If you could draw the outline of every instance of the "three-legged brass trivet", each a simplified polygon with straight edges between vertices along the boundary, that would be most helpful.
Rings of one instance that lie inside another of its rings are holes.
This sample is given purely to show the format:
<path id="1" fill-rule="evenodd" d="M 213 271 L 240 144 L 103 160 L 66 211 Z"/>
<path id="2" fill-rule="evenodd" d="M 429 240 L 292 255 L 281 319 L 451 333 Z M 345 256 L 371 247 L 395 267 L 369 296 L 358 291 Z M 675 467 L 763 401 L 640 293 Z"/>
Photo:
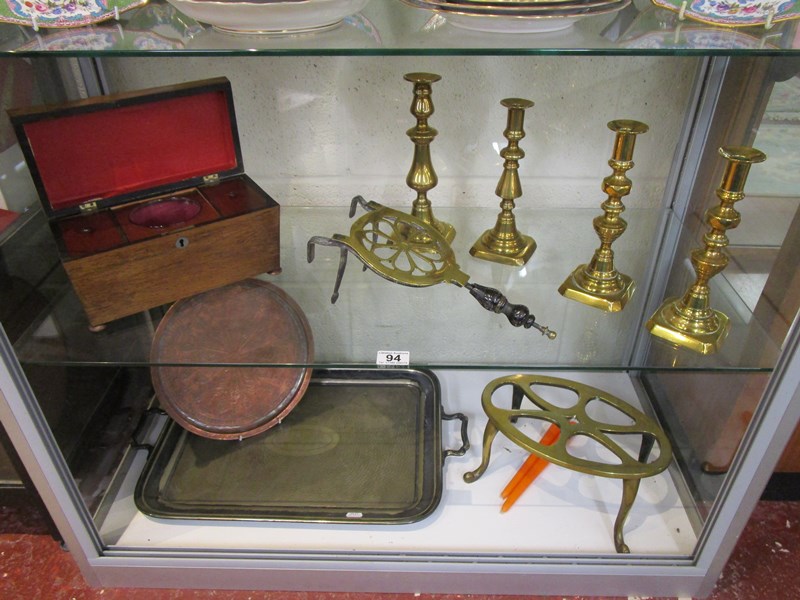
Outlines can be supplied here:
<path id="1" fill-rule="evenodd" d="M 617 397 L 594 387 L 569 380 L 547 376 L 518 374 L 495 379 L 485 387 L 482 396 L 482 406 L 488 418 L 483 438 L 482 463 L 474 470 L 464 474 L 464 480 L 470 484 L 483 475 L 489 464 L 492 444 L 498 432 L 502 432 L 510 440 L 524 449 L 554 464 L 582 473 L 623 480 L 622 502 L 614 525 L 614 542 L 617 553 L 630 553 L 624 541 L 623 527 L 637 494 L 641 478 L 654 476 L 666 469 L 672 458 L 671 445 L 666 435 L 656 422 Z M 597 442 L 614 454 L 620 463 L 608 463 L 577 457 L 569 452 L 567 444 L 574 436 L 585 436 Z M 556 424 L 561 430 L 558 439 L 551 445 L 544 445 L 532 439 L 520 430 L 519 423 L 526 419 L 536 419 Z M 586 406 L 592 400 L 607 404 L 628 417 L 633 423 L 624 425 L 601 422 L 588 416 Z M 577 402 L 572 407 L 562 408 L 555 406 L 536 393 L 532 386 L 539 386 L 567 389 L 577 393 Z M 633 456 L 608 435 L 641 435 L 642 442 L 637 457 Z M 510 384 L 513 388 L 511 409 L 500 408 L 491 401 L 495 390 Z M 656 442 L 660 453 L 654 461 L 648 462 L 651 450 Z M 532 402 L 534 408 L 521 408 L 523 396 Z"/>
<path id="2" fill-rule="evenodd" d="M 307 259 L 309 263 L 314 260 L 316 244 L 340 248 L 340 259 L 331 302 L 336 302 L 346 266 L 347 253 L 352 253 L 363 263 L 364 269 L 368 268 L 385 279 L 410 287 L 427 287 L 444 282 L 465 288 L 487 311 L 504 315 L 514 327 L 534 328 L 552 341 L 557 333 L 538 323 L 527 307 L 520 304 L 512 304 L 499 290 L 470 282 L 470 276 L 461 270 L 456 260 L 454 251 L 444 236 L 433 226 L 410 215 L 357 196 L 351 202 L 350 217 L 354 216 L 359 205 L 367 212 L 353 223 L 349 235 L 335 234 L 331 237 L 314 236 L 307 242 Z"/>

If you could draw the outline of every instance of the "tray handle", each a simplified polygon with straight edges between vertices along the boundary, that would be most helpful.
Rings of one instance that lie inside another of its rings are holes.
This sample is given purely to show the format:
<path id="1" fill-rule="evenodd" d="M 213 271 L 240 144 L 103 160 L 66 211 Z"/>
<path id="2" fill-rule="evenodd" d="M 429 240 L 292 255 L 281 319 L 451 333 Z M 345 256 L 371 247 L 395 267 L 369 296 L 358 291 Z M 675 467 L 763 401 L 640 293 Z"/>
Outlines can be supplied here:
<path id="1" fill-rule="evenodd" d="M 136 450 L 146 450 L 150 453 L 153 449 L 153 445 L 144 441 L 148 431 L 153 421 L 157 418 L 167 414 L 163 409 L 156 407 L 151 407 L 143 412 L 134 430 L 131 435 L 130 447 Z"/>
<path id="2" fill-rule="evenodd" d="M 468 437 L 468 417 L 462 413 L 454 413 L 452 414 L 442 413 L 442 421 L 461 420 L 461 432 L 462 444 L 460 448 L 456 449 L 443 449 L 443 459 L 452 456 L 462 456 L 470 449 L 470 443 Z"/>

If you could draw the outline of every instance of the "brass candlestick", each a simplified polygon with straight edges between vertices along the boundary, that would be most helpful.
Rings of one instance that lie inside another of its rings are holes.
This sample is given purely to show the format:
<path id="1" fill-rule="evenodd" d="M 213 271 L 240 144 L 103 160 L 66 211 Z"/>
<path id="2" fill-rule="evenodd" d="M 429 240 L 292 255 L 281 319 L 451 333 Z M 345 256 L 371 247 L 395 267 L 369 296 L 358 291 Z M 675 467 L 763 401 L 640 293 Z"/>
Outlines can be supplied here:
<path id="1" fill-rule="evenodd" d="M 501 210 L 493 229 L 485 231 L 470 249 L 470 254 L 477 258 L 514 266 L 522 266 L 529 260 L 536 248 L 536 243 L 530 236 L 524 235 L 517 230 L 513 210 L 515 206 L 514 200 L 522 195 L 521 183 L 518 172 L 519 162 L 525 155 L 518 143 L 526 135 L 523 127 L 525 110 L 535 105 L 532 101 L 518 98 L 510 98 L 500 101 L 508 110 L 507 126 L 503 134 L 508 141 L 507 146 L 500 152 L 500 156 L 505 159 L 503 172 L 494 193 L 501 198 Z"/>
<path id="2" fill-rule="evenodd" d="M 618 272 L 614 265 L 614 254 L 611 248 L 612 243 L 625 232 L 628 223 L 619 216 L 626 209 L 621 199 L 630 193 L 632 183 L 626 174 L 634 165 L 632 159 L 636 136 L 647 132 L 649 128 L 646 124 L 632 120 L 615 120 L 608 123 L 608 128 L 617 133 L 611 159 L 608 163 L 614 173 L 603 180 L 602 189 L 609 196 L 601 206 L 605 214 L 594 219 L 593 226 L 601 241 L 600 247 L 596 250 L 590 263 L 578 266 L 560 286 L 559 291 L 563 296 L 606 311 L 613 312 L 621 311 L 633 294 L 635 285 L 631 277 Z"/>
<path id="3" fill-rule="evenodd" d="M 455 236 L 455 230 L 452 225 L 438 220 L 434 217 L 430 201 L 427 197 L 427 192 L 438 184 L 438 179 L 431 162 L 430 145 L 439 132 L 428 125 L 428 120 L 434 111 L 431 95 L 431 84 L 441 79 L 440 75 L 429 73 L 408 73 L 403 78 L 414 84 L 414 98 L 410 112 L 417 118 L 417 125 L 406 132 L 415 145 L 413 162 L 406 179 L 407 185 L 417 192 L 417 197 L 413 202 L 411 214 L 425 223 L 433 226 L 450 242 Z"/>
<path id="4" fill-rule="evenodd" d="M 645 326 L 654 335 L 703 354 L 710 354 L 717 350 L 727 334 L 730 326 L 728 317 L 723 313 L 709 307 L 710 293 L 709 280 L 728 265 L 728 257 L 724 250 L 729 242 L 725 232 L 736 227 L 741 223 L 741 215 L 734 207 L 735 203 L 745 197 L 743 190 L 751 165 L 765 161 L 767 155 L 756 149 L 748 147 L 728 146 L 719 149 L 720 154 L 728 161 L 720 186 L 715 192 L 721 203 L 706 211 L 705 219 L 710 229 L 703 237 L 704 247 L 696 249 L 691 253 L 691 261 L 696 274 L 695 281 L 681 298 L 668 298 L 648 321 Z"/>

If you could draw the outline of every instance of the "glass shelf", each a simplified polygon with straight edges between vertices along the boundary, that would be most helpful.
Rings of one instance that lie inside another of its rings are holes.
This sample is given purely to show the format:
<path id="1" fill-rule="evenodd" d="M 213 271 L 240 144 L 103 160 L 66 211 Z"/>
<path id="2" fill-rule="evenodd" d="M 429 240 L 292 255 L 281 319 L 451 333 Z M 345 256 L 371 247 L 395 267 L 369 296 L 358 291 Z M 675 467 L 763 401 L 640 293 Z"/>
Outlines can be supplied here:
<path id="1" fill-rule="evenodd" d="M 515 268 L 472 258 L 468 252 L 470 245 L 496 217 L 496 209 L 439 209 L 438 217 L 455 225 L 458 234 L 452 245 L 461 270 L 474 282 L 501 290 L 512 303 L 525 304 L 541 323 L 559 333 L 552 342 L 534 330 L 513 328 L 503 316 L 484 311 L 465 289 L 444 283 L 421 288 L 404 287 L 385 280 L 363 267 L 356 257 L 350 254 L 337 303 L 330 303 L 339 262 L 339 249 L 317 246 L 313 263 L 306 260 L 306 245 L 309 237 L 348 233 L 351 222 L 344 207 L 282 207 L 282 274 L 264 278 L 287 292 L 302 308 L 313 332 L 315 352 L 314 366 L 375 366 L 377 351 L 409 351 L 412 367 L 476 369 L 523 368 L 609 370 L 631 369 L 744 370 L 768 371 L 775 363 L 780 350 L 751 316 L 750 310 L 722 275 L 713 282 L 713 305 L 731 317 L 732 330 L 718 355 L 705 356 L 677 349 L 652 337 L 646 360 L 632 361 L 633 341 L 640 336 L 647 294 L 648 260 L 665 227 L 681 228 L 674 216 L 657 209 L 629 209 L 625 214 L 631 228 L 615 243 L 616 267 L 633 277 L 641 289 L 621 313 L 607 313 L 564 298 L 556 291 L 565 277 L 581 262 L 588 262 L 598 242 L 589 225 L 597 213 L 597 209 L 517 209 L 517 218 L 537 241 L 539 247 L 525 267 Z M 62 269 L 57 269 L 39 286 L 51 304 L 18 340 L 14 347 L 23 364 L 61 366 L 145 366 L 151 364 L 150 349 L 153 336 L 165 311 L 163 307 L 111 322 L 103 332 L 91 333 L 84 313 Z M 588 234 L 574 237 L 571 253 L 562 251 L 565 230 L 583 224 Z M 685 279 L 677 278 L 667 289 L 671 295 L 682 293 L 692 272 L 687 265 Z M 678 251 L 687 255 L 696 242 L 689 235 Z M 284 362 L 257 366 L 286 366 Z"/>
<path id="2" fill-rule="evenodd" d="M 476 32 L 455 27 L 442 16 L 426 10 L 410 7 L 396 0 L 373 1 L 360 13 L 347 19 L 337 29 L 305 35 L 277 37 L 227 34 L 195 21 L 161 0 L 156 0 L 140 8 L 123 13 L 119 20 L 81 28 L 34 31 L 31 27 L 0 25 L 0 54 L 33 56 L 42 55 L 78 56 L 179 54 L 186 55 L 490 55 L 562 54 L 654 55 L 770 55 L 793 54 L 800 50 L 796 21 L 783 21 L 767 29 L 763 27 L 726 28 L 688 20 L 679 21 L 677 13 L 655 6 L 646 0 L 637 0 L 619 12 L 577 19 L 569 28 L 557 32 L 513 34 Z"/>

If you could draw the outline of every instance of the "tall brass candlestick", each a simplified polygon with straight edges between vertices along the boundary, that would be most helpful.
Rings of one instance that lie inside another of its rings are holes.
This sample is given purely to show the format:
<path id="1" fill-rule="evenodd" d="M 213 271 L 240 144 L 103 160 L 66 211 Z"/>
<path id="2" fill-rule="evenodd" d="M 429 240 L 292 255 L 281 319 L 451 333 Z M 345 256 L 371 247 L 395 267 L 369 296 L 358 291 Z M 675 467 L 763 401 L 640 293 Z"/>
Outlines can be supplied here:
<path id="1" fill-rule="evenodd" d="M 756 149 L 748 147 L 729 146 L 720 148 L 719 152 L 728 162 L 720 185 L 715 192 L 721 203 L 706 211 L 705 218 L 710 230 L 703 237 L 704 247 L 696 249 L 691 253 L 691 262 L 696 274 L 695 281 L 681 298 L 668 298 L 648 321 L 645 326 L 654 335 L 703 354 L 710 354 L 717 350 L 729 331 L 729 319 L 725 314 L 710 307 L 710 295 L 709 280 L 728 265 L 728 256 L 724 250 L 729 242 L 725 232 L 736 227 L 741 223 L 741 214 L 734 208 L 734 204 L 745 197 L 743 191 L 751 165 L 766 160 L 766 154 Z"/>
<path id="2" fill-rule="evenodd" d="M 417 196 L 412 205 L 412 215 L 426 223 L 432 225 L 450 242 L 455 236 L 455 230 L 452 225 L 438 220 L 434 217 L 430 201 L 427 197 L 427 192 L 438 184 L 438 178 L 431 163 L 430 145 L 439 131 L 429 126 L 428 119 L 434 112 L 431 84 L 441 79 L 440 75 L 429 73 L 408 73 L 403 78 L 414 84 L 414 97 L 410 112 L 417 118 L 417 125 L 406 132 L 415 145 L 413 161 L 406 179 L 407 185 L 417 192 Z"/>
<path id="3" fill-rule="evenodd" d="M 578 266 L 566 279 L 559 288 L 559 292 L 566 297 L 599 309 L 611 312 L 621 311 L 633 294 L 636 286 L 630 276 L 618 272 L 614 265 L 614 254 L 611 248 L 612 243 L 625 232 L 628 223 L 619 216 L 626 209 L 621 199 L 630 193 L 632 183 L 625 173 L 635 165 L 632 161 L 636 136 L 647 132 L 649 128 L 646 124 L 632 120 L 615 120 L 608 123 L 608 128 L 617 133 L 611 159 L 608 164 L 613 170 L 613 174 L 605 178 L 602 185 L 603 191 L 608 194 L 608 198 L 601 206 L 605 214 L 593 220 L 594 229 L 601 241 L 600 247 L 596 250 L 590 263 Z"/>
<path id="4" fill-rule="evenodd" d="M 515 206 L 514 200 L 522 195 L 521 183 L 518 172 L 519 162 L 525 155 L 519 144 L 520 140 L 526 136 L 523 127 L 525 110 L 535 105 L 532 101 L 518 98 L 510 98 L 500 101 L 508 110 L 507 126 L 503 134 L 508 141 L 507 146 L 500 152 L 500 156 L 505 159 L 503 172 L 494 193 L 501 198 L 500 211 L 494 228 L 484 232 L 471 248 L 469 253 L 474 257 L 513 266 L 522 266 L 529 260 L 536 248 L 536 244 L 532 237 L 520 233 L 517 229 L 513 210 Z"/>

